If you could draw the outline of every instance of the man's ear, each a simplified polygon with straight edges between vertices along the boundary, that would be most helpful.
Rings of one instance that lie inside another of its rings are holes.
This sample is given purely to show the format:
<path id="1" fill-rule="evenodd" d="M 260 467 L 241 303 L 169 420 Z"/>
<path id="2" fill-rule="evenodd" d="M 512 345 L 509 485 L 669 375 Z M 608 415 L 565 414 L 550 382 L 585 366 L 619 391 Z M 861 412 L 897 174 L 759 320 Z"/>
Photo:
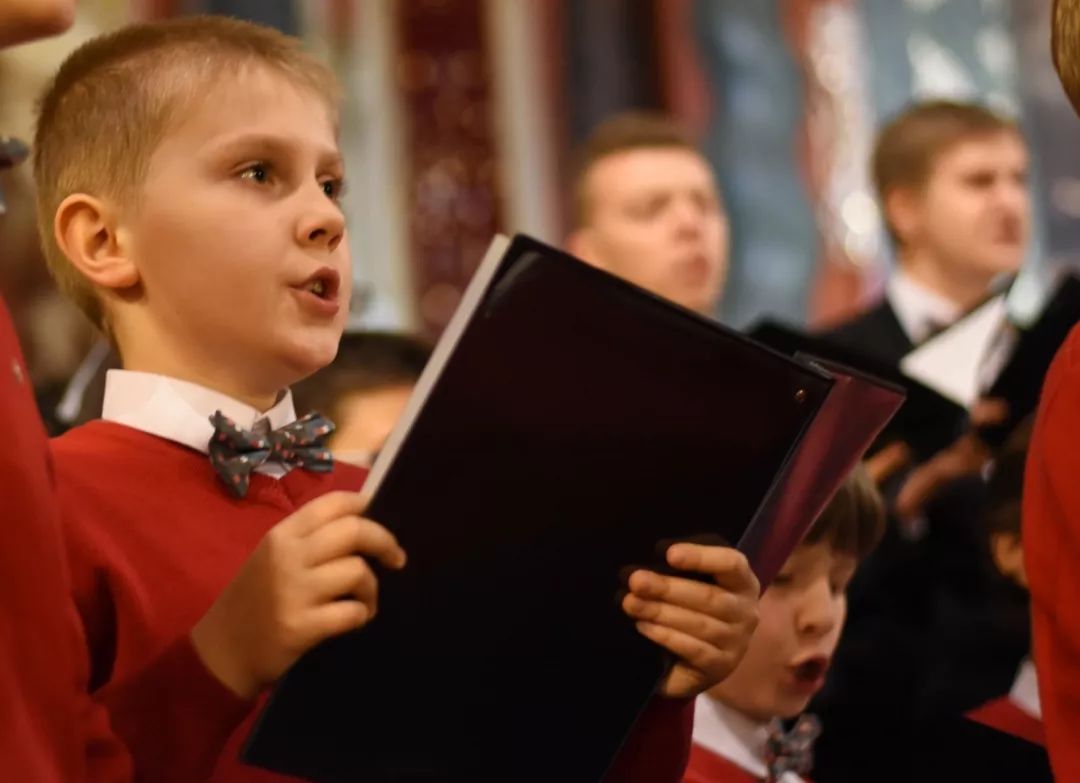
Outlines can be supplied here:
<path id="1" fill-rule="evenodd" d="M 596 241 L 594 233 L 589 227 L 579 227 L 570 234 L 566 241 L 567 250 L 573 255 L 594 266 L 607 269 L 601 254 L 597 252 Z"/>
<path id="2" fill-rule="evenodd" d="M 54 233 L 58 246 L 77 270 L 95 287 L 117 291 L 130 288 L 139 283 L 139 272 L 121 235 L 115 211 L 99 199 L 83 194 L 72 194 L 63 200 L 57 209 L 54 221 Z"/>
<path id="3" fill-rule="evenodd" d="M 914 189 L 905 187 L 893 190 L 885 198 L 884 203 L 885 221 L 892 227 L 894 232 L 901 243 L 905 242 L 918 230 L 921 219 L 921 195 Z"/>

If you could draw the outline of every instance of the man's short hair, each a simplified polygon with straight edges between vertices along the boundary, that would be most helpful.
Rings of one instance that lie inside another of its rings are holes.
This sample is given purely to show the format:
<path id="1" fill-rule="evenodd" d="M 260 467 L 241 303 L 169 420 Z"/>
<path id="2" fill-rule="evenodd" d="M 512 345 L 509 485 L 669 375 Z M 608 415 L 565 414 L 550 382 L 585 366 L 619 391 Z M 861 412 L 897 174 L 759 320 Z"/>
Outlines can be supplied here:
<path id="1" fill-rule="evenodd" d="M 987 138 L 1005 132 L 1019 133 L 1018 124 L 980 104 L 939 100 L 913 104 L 890 120 L 878 134 L 871 165 L 873 181 L 888 230 L 894 241 L 900 241 L 889 222 L 885 206 L 888 198 L 894 191 L 902 189 L 920 190 L 927 183 L 940 156 L 962 142 Z"/>
<path id="2" fill-rule="evenodd" d="M 53 225 L 59 203 L 75 192 L 129 202 L 142 185 L 153 151 L 190 106 L 220 82 L 252 66 L 268 68 L 326 100 L 336 127 L 340 92 L 335 77 L 326 66 L 300 48 L 298 41 L 273 29 L 227 17 L 199 16 L 131 26 L 92 39 L 78 48 L 64 62 L 41 100 L 34 145 L 34 172 L 37 186 L 38 226 L 47 263 L 59 286 L 99 328 L 106 328 L 102 304 L 92 287 L 70 263 L 54 240 Z"/>
<path id="3" fill-rule="evenodd" d="M 580 150 L 574 165 L 573 188 L 573 220 L 576 228 L 587 223 L 591 206 L 586 186 L 587 175 L 597 162 L 612 155 L 640 149 L 681 149 L 700 155 L 700 150 L 684 129 L 668 116 L 659 113 L 636 111 L 618 114 L 604 121 L 594 129 Z"/>

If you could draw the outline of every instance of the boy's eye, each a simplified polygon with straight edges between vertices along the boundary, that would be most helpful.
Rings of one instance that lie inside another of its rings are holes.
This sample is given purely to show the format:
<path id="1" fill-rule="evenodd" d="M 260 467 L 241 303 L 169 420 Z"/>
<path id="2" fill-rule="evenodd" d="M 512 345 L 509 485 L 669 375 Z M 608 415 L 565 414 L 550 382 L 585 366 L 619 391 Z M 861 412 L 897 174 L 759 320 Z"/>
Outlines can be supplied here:
<path id="1" fill-rule="evenodd" d="M 326 196 L 332 200 L 337 201 L 341 199 L 346 190 L 344 181 L 340 179 L 325 180 L 321 184 Z"/>
<path id="2" fill-rule="evenodd" d="M 251 180 L 260 183 L 265 183 L 269 175 L 269 167 L 264 163 L 256 163 L 245 168 L 240 174 L 241 178 Z"/>
<path id="3" fill-rule="evenodd" d="M 793 583 L 793 575 L 781 573 L 775 576 L 770 586 L 784 587 L 789 586 Z"/>
<path id="4" fill-rule="evenodd" d="M 834 595 L 841 595 L 846 593 L 853 577 L 853 573 L 844 572 L 831 577 L 830 582 L 830 589 Z"/>

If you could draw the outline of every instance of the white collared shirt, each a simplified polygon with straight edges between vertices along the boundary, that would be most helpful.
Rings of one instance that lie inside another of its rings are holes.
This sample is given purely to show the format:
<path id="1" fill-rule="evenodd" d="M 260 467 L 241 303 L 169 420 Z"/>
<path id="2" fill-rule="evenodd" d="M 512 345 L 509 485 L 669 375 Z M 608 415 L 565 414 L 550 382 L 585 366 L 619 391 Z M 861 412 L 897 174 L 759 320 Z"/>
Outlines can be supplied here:
<path id="1" fill-rule="evenodd" d="M 767 778 L 766 747 L 770 732 L 769 725 L 755 721 L 706 694 L 701 694 L 696 699 L 694 717 L 693 742 L 707 750 L 730 761 L 756 777 Z M 780 776 L 778 783 L 804 783 L 804 779 L 792 771 Z"/>
<path id="2" fill-rule="evenodd" d="M 977 348 L 972 356 L 959 356 L 957 362 L 944 372 L 950 378 L 948 389 L 962 388 L 971 389 L 973 393 L 957 395 L 944 391 L 932 382 L 927 384 L 968 408 L 991 387 L 1010 359 L 1016 344 L 1017 334 L 1010 321 L 1006 294 L 1002 293 L 983 304 L 973 312 L 977 321 L 966 334 L 966 341 Z M 913 344 L 918 346 L 934 334 L 936 330 L 952 326 L 967 314 L 953 302 L 924 286 L 901 269 L 889 279 L 887 297 L 903 329 Z"/>
<path id="3" fill-rule="evenodd" d="M 263 412 L 221 393 L 196 384 L 157 374 L 122 370 L 111 370 L 107 372 L 102 416 L 104 420 L 124 425 L 180 444 L 205 454 L 214 429 L 209 418 L 218 410 L 242 428 L 251 430 L 259 419 L 267 419 L 271 429 L 276 429 L 297 420 L 291 392 L 286 391 L 272 408 Z M 254 470 L 277 479 L 284 476 L 290 468 L 276 462 L 267 462 Z"/>
<path id="4" fill-rule="evenodd" d="M 1012 701 L 1025 712 L 1035 718 L 1042 719 L 1037 675 L 1034 663 L 1030 658 L 1025 658 L 1019 668 L 1018 673 L 1009 695 L 1010 700 Z"/>
<path id="5" fill-rule="evenodd" d="M 929 289 L 906 273 L 903 269 L 899 269 L 888 280 L 886 296 L 901 326 L 911 342 L 916 345 L 922 342 L 934 332 L 935 328 L 951 325 L 963 314 L 963 309 L 952 301 L 938 293 Z"/>

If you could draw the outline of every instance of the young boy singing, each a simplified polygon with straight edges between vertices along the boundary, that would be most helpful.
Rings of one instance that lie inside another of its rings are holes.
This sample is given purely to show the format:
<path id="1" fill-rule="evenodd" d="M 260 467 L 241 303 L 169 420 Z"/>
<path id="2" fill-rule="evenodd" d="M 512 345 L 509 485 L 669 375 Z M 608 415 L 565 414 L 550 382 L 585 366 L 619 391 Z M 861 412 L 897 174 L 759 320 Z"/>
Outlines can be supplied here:
<path id="1" fill-rule="evenodd" d="M 337 87 L 328 69 L 301 51 L 296 42 L 269 29 L 224 18 L 196 18 L 127 28 L 91 41 L 68 58 L 43 100 L 36 142 L 35 170 L 46 255 L 56 279 L 117 346 L 125 369 L 109 375 L 102 418 L 55 441 L 55 467 L 70 520 L 69 541 L 77 600 L 89 638 L 95 686 L 137 759 L 163 777 L 205 761 L 217 742 L 254 710 L 253 700 L 305 651 L 324 638 L 364 625 L 376 612 L 377 586 L 370 559 L 401 568 L 406 557 L 388 531 L 366 518 L 356 495 L 366 473 L 332 461 L 323 440 L 333 426 L 319 416 L 296 418 L 288 387 L 333 360 L 345 322 L 352 277 L 340 199 L 344 174 L 338 146 Z M 625 608 L 644 635 L 674 653 L 679 660 L 617 762 L 615 780 L 677 780 L 690 738 L 682 727 L 692 696 L 726 676 L 744 652 L 756 617 L 757 584 L 744 558 L 729 549 L 681 544 L 666 554 L 671 566 L 710 575 L 711 583 L 641 571 L 632 574 Z M 218 760 L 215 780 L 269 779 L 235 761 L 241 728 Z M 209 672 L 205 678 L 173 677 L 161 660 L 190 660 L 192 648 Z"/>
<path id="2" fill-rule="evenodd" d="M 780 721 L 798 717 L 823 684 L 846 617 L 846 592 L 860 559 L 875 547 L 885 528 L 882 499 L 862 467 L 850 476 L 762 596 L 760 604 L 760 621 L 744 658 L 731 676 L 698 698 L 694 725 L 692 754 L 683 783 L 748 783 L 755 781 L 798 783 L 812 765 L 811 746 L 820 729 L 813 718 L 803 717 L 786 736 L 780 729 Z"/>

